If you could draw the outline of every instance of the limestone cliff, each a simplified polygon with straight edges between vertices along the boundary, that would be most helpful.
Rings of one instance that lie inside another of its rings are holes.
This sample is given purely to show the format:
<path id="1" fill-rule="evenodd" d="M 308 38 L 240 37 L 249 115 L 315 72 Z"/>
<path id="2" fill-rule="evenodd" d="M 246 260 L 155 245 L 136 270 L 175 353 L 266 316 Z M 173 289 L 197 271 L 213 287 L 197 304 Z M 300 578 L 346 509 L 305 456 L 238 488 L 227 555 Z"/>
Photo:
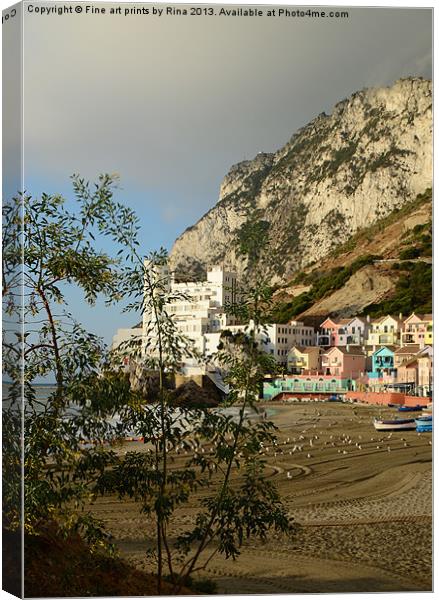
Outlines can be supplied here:
<path id="1" fill-rule="evenodd" d="M 189 276 L 201 275 L 208 264 L 225 263 L 241 273 L 246 263 L 238 253 L 238 231 L 250 218 L 268 223 L 269 245 L 259 261 L 272 283 L 286 281 L 296 271 L 323 258 L 337 245 L 346 241 L 357 231 L 401 207 L 432 185 L 432 81 L 416 78 L 400 79 L 392 87 L 362 90 L 336 105 L 331 115 L 322 114 L 295 133 L 287 144 L 274 154 L 259 153 L 254 160 L 242 162 L 232 167 L 222 182 L 218 203 L 193 226 L 189 228 L 176 240 L 170 255 L 172 269 Z"/>

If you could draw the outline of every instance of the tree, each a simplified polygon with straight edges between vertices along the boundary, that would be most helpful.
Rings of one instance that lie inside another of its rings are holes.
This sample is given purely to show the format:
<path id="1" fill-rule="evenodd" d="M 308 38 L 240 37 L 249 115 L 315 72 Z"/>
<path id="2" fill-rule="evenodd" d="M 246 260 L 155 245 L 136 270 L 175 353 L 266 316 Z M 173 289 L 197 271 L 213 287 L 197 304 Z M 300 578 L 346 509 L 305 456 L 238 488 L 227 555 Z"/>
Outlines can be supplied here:
<path id="1" fill-rule="evenodd" d="M 111 236 L 115 227 L 127 235 L 136 226 L 133 213 L 112 200 L 115 177 L 103 174 L 93 188 L 77 176 L 72 177 L 77 204 L 77 210 L 68 210 L 63 196 L 43 194 L 39 199 L 20 193 L 4 208 L 3 299 L 8 320 L 4 337 L 4 366 L 11 383 L 3 416 L 4 459 L 3 464 L 5 521 L 12 530 L 23 526 L 27 533 L 37 533 L 42 523 L 53 519 L 60 528 L 80 530 L 93 545 L 102 546 L 105 539 L 103 525 L 82 508 L 91 495 L 90 482 L 113 454 L 100 442 L 117 439 L 118 432 L 106 419 L 116 412 L 120 402 L 126 403 L 132 395 L 128 382 L 121 376 L 112 374 L 102 379 L 106 366 L 106 353 L 102 340 L 85 330 L 68 309 L 65 291 L 69 285 L 77 285 L 84 293 L 85 301 L 92 306 L 100 293 L 111 303 L 120 299 L 119 285 L 124 269 L 121 258 L 96 250 L 95 236 Z M 55 386 L 47 398 L 38 398 L 35 383 L 39 378 L 54 380 Z M 24 472 L 24 511 L 21 515 L 21 466 Z"/>
<path id="2" fill-rule="evenodd" d="M 40 200 L 19 194 L 7 210 L 5 232 L 9 241 L 5 258 L 4 299 L 10 317 L 24 317 L 24 333 L 18 332 L 18 345 L 6 339 L 6 367 L 12 382 L 4 422 L 8 449 L 4 468 L 14 467 L 16 475 L 6 487 L 6 515 L 10 528 L 20 527 L 20 477 L 23 458 L 25 495 L 24 524 L 26 531 L 35 534 L 47 519 L 55 521 L 61 529 L 79 531 L 94 548 L 106 545 L 106 530 L 86 506 L 97 494 L 114 493 L 140 501 L 142 513 L 155 522 L 153 555 L 157 566 L 157 590 L 160 595 L 164 576 L 170 577 L 177 592 L 219 552 L 233 559 L 239 555 L 241 543 L 250 535 L 264 539 L 270 527 L 286 532 L 291 528 L 274 485 L 264 477 L 264 461 L 260 453 L 261 445 L 274 443 L 275 435 L 272 422 L 248 422 L 247 412 L 257 401 L 261 379 L 274 363 L 259 347 L 265 311 L 270 301 L 268 288 L 250 288 L 231 309 L 252 323 L 249 329 L 233 337 L 225 334 L 215 359 L 226 371 L 230 390 L 226 405 L 238 407 L 237 419 L 220 411 L 174 409 L 169 396 L 170 381 L 186 356 L 196 356 L 190 341 L 180 333 L 167 307 L 178 297 L 169 290 L 166 251 L 153 252 L 146 260 L 139 250 L 138 221 L 132 210 L 113 200 L 114 178 L 104 174 L 94 187 L 75 175 L 72 182 L 79 208 L 68 211 L 63 197 L 43 194 Z M 78 285 L 90 305 L 100 293 L 109 302 L 126 301 L 125 310 L 144 314 L 146 339 L 133 341 L 108 354 L 100 338 L 85 330 L 68 309 L 65 291 L 69 285 Z M 120 357 L 128 355 L 141 368 L 157 374 L 159 386 L 147 400 L 133 387 L 121 366 Z M 200 513 L 194 525 L 173 539 L 173 518 L 195 492 L 204 491 Z M 118 452 L 114 445 L 128 430 L 145 439 L 144 451 Z M 52 393 L 42 401 L 36 394 L 35 380 L 51 376 L 56 382 Z M 96 250 L 99 236 L 109 237 L 117 251 L 115 256 Z M 20 397 L 24 394 L 24 450 L 18 441 L 21 430 Z M 25 302 L 18 288 L 23 281 Z"/>
<path id="3" fill-rule="evenodd" d="M 125 291 L 139 297 L 142 289 L 143 295 L 139 305 L 131 304 L 149 317 L 145 320 L 148 341 L 143 352 L 132 342 L 121 346 L 115 363 L 120 364 L 119 352 L 126 355 L 133 351 L 136 359 L 159 372 L 160 381 L 155 405 L 130 406 L 120 412 L 124 427 L 143 437 L 147 444 L 145 452 L 129 452 L 116 458 L 112 467 L 103 473 L 96 487 L 97 493 L 117 492 L 120 498 L 129 497 L 139 501 L 142 513 L 155 520 L 155 558 L 157 566 L 158 590 L 160 595 L 165 563 L 176 593 L 188 582 L 193 574 L 204 569 L 217 552 L 235 559 L 245 538 L 256 536 L 263 540 L 271 526 L 287 533 L 291 528 L 274 485 L 264 477 L 265 464 L 260 447 L 275 442 L 274 425 L 267 421 L 253 423 L 248 421 L 247 412 L 249 408 L 255 409 L 263 376 L 275 368 L 274 360 L 263 351 L 259 338 L 264 337 L 264 320 L 271 305 L 271 289 L 264 283 L 248 288 L 239 295 L 239 300 L 227 309 L 250 324 L 247 330 L 233 336 L 225 332 L 217 354 L 211 358 L 227 372 L 226 379 L 230 389 L 225 406 L 239 406 L 237 421 L 223 413 L 203 410 L 175 409 L 170 401 L 168 379 L 178 368 L 183 358 L 191 355 L 190 342 L 180 334 L 167 308 L 176 297 L 169 291 L 166 253 L 161 252 L 144 261 L 131 246 L 137 262 Z M 173 516 L 189 499 L 192 494 L 206 489 L 195 525 L 177 537 L 175 545 L 171 544 Z M 248 235 L 245 245 L 253 263 L 259 253 L 252 246 L 260 242 L 258 236 Z M 191 454 L 182 460 L 182 452 Z"/>

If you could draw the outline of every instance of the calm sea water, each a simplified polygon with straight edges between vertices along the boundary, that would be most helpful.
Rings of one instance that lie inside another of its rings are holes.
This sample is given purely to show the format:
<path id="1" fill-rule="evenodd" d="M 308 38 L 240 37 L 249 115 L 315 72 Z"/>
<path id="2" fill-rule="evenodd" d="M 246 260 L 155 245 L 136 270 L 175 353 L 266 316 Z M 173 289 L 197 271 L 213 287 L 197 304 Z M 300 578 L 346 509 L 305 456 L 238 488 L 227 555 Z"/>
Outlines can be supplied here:
<path id="1" fill-rule="evenodd" d="M 53 394 L 56 388 L 55 384 L 35 384 L 34 387 L 36 395 L 36 399 L 43 402 L 52 394 Z M 214 410 L 226 416 L 231 416 L 236 422 L 239 418 L 240 406 L 233 406 L 231 407 L 220 407 Z M 246 410 L 246 419 L 252 421 L 261 419 L 263 416 L 250 409 Z M 3 401 L 7 403 L 7 400 L 11 384 L 3 382 L 2 387 Z M 271 418 L 276 412 L 276 410 L 272 408 L 265 408 L 264 412 L 265 418 Z M 118 422 L 116 417 L 110 421 Z M 176 409 L 176 418 L 180 412 Z"/>

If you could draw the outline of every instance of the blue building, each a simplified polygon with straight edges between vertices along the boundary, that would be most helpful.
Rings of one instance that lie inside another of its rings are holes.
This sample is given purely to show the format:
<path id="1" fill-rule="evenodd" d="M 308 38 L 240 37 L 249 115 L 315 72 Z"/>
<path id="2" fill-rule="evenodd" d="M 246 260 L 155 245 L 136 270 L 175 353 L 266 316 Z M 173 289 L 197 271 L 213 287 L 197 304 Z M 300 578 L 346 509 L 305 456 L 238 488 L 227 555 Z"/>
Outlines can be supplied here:
<path id="1" fill-rule="evenodd" d="M 369 379 L 385 379 L 389 378 L 392 379 L 396 377 L 397 371 L 395 367 L 394 356 L 396 347 L 391 345 L 383 346 L 376 350 L 372 355 L 372 371 L 368 372 Z"/>

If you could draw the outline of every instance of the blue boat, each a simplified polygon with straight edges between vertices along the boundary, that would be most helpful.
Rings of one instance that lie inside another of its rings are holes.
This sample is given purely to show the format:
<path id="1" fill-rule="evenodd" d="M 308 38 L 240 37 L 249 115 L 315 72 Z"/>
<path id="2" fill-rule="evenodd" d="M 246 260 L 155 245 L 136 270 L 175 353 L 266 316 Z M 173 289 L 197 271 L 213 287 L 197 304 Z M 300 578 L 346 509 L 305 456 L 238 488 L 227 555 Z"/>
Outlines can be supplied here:
<path id="1" fill-rule="evenodd" d="M 433 424 L 432 415 L 424 415 L 415 419 L 416 427 L 416 431 L 419 432 L 432 432 L 432 426 Z"/>
<path id="2" fill-rule="evenodd" d="M 409 412 L 420 411 L 424 408 L 422 407 L 424 406 L 418 405 L 414 406 L 400 406 L 398 409 L 399 412 Z"/>

